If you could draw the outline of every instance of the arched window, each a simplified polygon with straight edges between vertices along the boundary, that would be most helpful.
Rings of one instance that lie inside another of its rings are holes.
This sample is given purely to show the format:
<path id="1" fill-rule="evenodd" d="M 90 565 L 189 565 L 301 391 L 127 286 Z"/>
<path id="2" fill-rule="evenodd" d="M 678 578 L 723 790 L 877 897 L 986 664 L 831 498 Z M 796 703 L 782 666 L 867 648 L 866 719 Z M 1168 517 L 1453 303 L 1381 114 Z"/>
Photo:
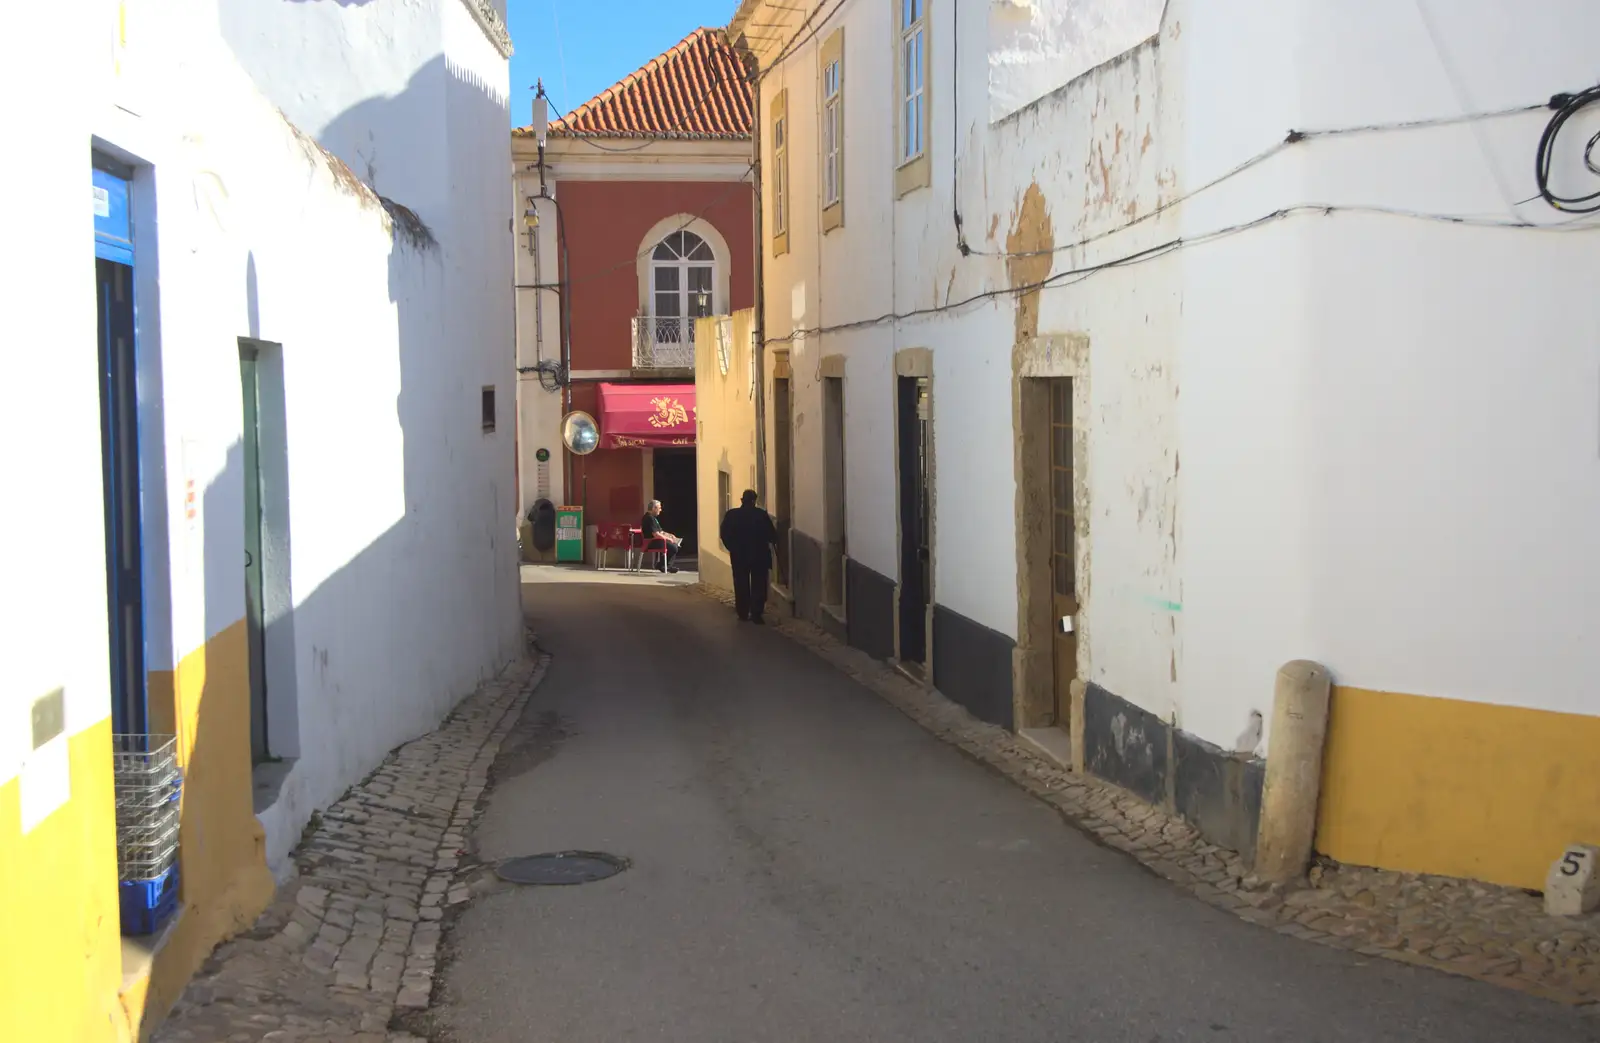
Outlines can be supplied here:
<path id="1" fill-rule="evenodd" d="M 711 315 L 714 307 L 715 259 L 712 248 L 699 236 L 684 229 L 670 234 L 653 249 L 651 264 L 651 304 L 656 343 L 689 343 L 694 338 L 694 319 Z"/>

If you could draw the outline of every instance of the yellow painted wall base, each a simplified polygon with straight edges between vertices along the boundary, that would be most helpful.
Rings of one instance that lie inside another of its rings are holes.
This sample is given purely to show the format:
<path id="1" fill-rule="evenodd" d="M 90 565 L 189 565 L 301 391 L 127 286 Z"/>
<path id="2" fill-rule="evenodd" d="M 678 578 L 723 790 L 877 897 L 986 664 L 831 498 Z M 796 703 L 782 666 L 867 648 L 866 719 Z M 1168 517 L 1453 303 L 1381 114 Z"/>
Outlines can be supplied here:
<path id="1" fill-rule="evenodd" d="M 71 798 L 24 837 L 21 831 L 20 783 L 15 779 L 0 787 L 0 1040 L 33 1043 L 98 1043 L 126 1038 L 128 1031 L 118 999 L 121 976 L 120 934 L 110 718 L 68 738 Z"/>
<path id="2" fill-rule="evenodd" d="M 250 926 L 271 900 L 275 886 L 265 862 L 264 833 L 253 811 L 247 630 L 242 619 L 208 641 L 204 647 L 183 658 L 175 672 L 150 675 L 151 730 L 176 733 L 184 777 L 181 826 L 182 920 L 156 956 L 142 1006 L 133 995 L 125 997 L 145 1039 L 177 999 L 187 983 L 215 946 Z"/>
<path id="3" fill-rule="evenodd" d="M 699 554 L 698 565 L 700 583 L 710 589 L 725 591 L 733 591 L 733 577 L 731 565 L 719 552 L 711 551 L 702 544 Z"/>
<path id="4" fill-rule="evenodd" d="M 1600 718 L 1345 687 L 1334 688 L 1318 816 L 1317 849 L 1341 862 L 1472 879 L 1541 890 L 1549 867 L 1565 846 L 1574 842 L 1600 843 Z"/>
<path id="5" fill-rule="evenodd" d="M 240 620 L 183 660 L 175 671 L 150 675 L 149 698 L 152 732 L 176 734 L 184 777 L 181 817 L 182 916 L 155 957 L 148 974 L 123 985 L 110 720 L 103 721 L 68 739 L 72 797 L 25 836 L 21 832 L 19 780 L 0 787 L 0 1041 L 25 1043 L 112 1043 L 148 1037 L 214 946 L 251 924 L 271 899 L 275 887 L 264 861 L 264 836 L 253 812 L 249 725 L 248 652 L 245 624 Z"/>

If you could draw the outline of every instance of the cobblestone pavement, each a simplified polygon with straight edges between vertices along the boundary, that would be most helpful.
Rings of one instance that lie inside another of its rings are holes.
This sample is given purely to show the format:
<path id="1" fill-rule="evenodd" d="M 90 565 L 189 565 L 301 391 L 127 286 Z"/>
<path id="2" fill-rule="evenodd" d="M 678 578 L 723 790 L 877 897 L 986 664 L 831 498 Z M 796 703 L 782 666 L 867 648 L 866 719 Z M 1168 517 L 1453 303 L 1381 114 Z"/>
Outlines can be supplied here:
<path id="1" fill-rule="evenodd" d="M 496 752 L 546 670 L 548 657 L 535 652 L 466 698 L 436 730 L 395 750 L 375 772 L 311 822 L 294 856 L 299 875 L 283 888 L 252 930 L 218 948 L 152 1037 L 160 1043 L 421 1043 L 408 1033 L 390 1030 L 398 1015 L 429 1007 L 446 911 L 471 897 L 458 874 L 469 834 Z"/>
<path id="2" fill-rule="evenodd" d="M 1546 917 L 1540 897 L 1521 890 L 1468 881 L 1348 866 L 1319 859 L 1302 887 L 1264 887 L 1237 853 L 1207 842 L 1193 827 L 1111 784 L 1066 770 L 1023 744 L 1010 731 L 975 720 L 965 709 L 807 623 L 773 614 L 767 622 L 885 699 L 930 732 L 987 765 L 1058 810 L 1067 820 L 1207 903 L 1264 927 L 1304 940 L 1472 978 L 1600 1012 L 1600 915 L 1577 918 Z M 730 605 L 732 596 L 700 586 L 685 588 Z"/>

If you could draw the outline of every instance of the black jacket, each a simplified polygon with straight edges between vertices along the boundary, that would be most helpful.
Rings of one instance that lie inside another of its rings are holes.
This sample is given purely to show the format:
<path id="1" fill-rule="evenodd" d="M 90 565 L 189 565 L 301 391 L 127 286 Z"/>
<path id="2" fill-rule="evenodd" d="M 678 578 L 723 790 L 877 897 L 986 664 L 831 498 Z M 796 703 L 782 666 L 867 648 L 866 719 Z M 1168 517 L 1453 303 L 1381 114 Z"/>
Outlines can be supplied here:
<path id="1" fill-rule="evenodd" d="M 755 505 L 741 506 L 728 511 L 723 518 L 720 529 L 721 541 L 727 549 L 733 564 L 758 568 L 771 566 L 771 547 L 776 543 L 777 535 L 771 516 L 763 509 Z"/>

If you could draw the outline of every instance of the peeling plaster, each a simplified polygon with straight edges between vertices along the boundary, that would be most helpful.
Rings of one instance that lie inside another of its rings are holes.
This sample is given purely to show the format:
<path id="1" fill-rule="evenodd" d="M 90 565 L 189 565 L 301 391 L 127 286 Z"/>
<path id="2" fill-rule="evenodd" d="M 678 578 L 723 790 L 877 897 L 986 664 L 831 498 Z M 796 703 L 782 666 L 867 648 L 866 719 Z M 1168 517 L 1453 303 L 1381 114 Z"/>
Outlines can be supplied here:
<path id="1" fill-rule="evenodd" d="M 1039 185 L 1035 182 L 1029 185 L 1014 216 L 1006 246 L 1008 252 L 1007 269 L 1009 284 L 1012 288 L 1040 283 L 1048 276 L 1053 264 L 1053 256 L 1046 251 L 1053 250 L 1055 243 L 1049 210 Z M 1014 345 L 1020 346 L 1034 337 L 1038 331 L 1040 290 L 1035 289 L 1019 293 L 1016 302 Z M 1015 256 L 1030 253 L 1036 256 Z"/>

